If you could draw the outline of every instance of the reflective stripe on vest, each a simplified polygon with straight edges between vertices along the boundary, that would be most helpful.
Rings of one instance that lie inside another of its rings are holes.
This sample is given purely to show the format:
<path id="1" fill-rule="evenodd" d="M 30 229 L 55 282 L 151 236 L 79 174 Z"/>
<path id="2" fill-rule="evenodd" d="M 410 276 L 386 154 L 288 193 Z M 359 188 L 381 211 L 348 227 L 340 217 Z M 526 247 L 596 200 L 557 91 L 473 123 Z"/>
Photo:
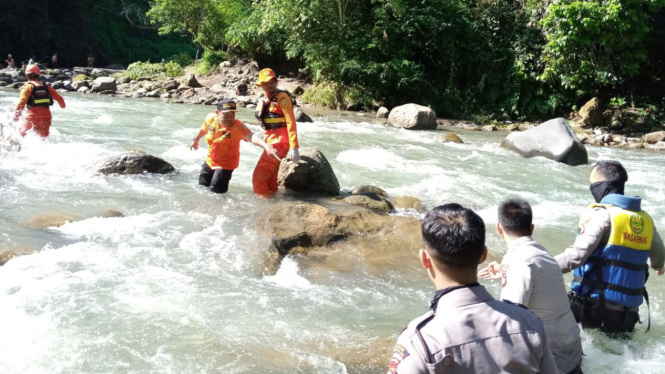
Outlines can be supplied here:
<path id="1" fill-rule="evenodd" d="M 590 207 L 603 207 L 609 212 L 611 219 L 611 233 L 607 244 L 595 250 L 583 266 L 575 270 L 575 278 L 571 289 L 579 295 L 603 301 L 600 293 L 604 293 L 604 300 L 627 307 L 637 307 L 643 303 L 643 294 L 650 248 L 653 240 L 654 226 L 652 218 L 644 211 L 634 212 L 611 205 L 594 204 Z M 602 281 L 596 278 L 602 272 Z M 598 292 L 600 287 L 604 288 L 602 292 Z"/>
<path id="2" fill-rule="evenodd" d="M 33 84 L 31 95 L 27 102 L 27 108 L 36 107 L 49 107 L 53 104 L 53 100 L 50 94 L 48 86 L 44 84 L 38 86 Z"/>

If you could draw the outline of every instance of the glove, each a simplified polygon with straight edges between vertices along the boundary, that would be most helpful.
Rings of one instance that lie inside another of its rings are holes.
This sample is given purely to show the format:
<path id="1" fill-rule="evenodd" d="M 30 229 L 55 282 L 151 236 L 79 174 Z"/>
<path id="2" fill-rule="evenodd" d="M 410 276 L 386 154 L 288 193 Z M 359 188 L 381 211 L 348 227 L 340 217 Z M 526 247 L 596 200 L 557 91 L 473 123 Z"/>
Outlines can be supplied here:
<path id="1" fill-rule="evenodd" d="M 287 161 L 294 162 L 292 163 L 297 163 L 300 161 L 300 157 L 299 150 L 297 149 L 290 149 L 287 155 Z"/>

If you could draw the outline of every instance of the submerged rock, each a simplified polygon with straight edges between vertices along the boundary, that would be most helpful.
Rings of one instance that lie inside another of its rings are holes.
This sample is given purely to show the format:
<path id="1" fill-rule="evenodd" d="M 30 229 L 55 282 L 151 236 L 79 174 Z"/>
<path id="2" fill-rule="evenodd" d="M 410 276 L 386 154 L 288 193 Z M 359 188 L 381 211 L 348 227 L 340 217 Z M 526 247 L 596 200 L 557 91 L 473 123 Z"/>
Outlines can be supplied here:
<path id="1" fill-rule="evenodd" d="M 558 118 L 546 122 L 534 128 L 521 132 L 514 132 L 508 135 L 500 145 L 504 148 L 512 150 L 528 158 L 541 156 L 559 162 L 574 166 L 588 163 L 588 155 L 585 147 L 576 136 L 567 121 L 562 118 Z"/>
<path id="2" fill-rule="evenodd" d="M 421 213 L 426 213 L 428 209 L 422 202 L 420 199 L 414 197 L 408 196 L 400 196 L 391 198 L 393 204 L 395 209 L 412 209 L 417 211 Z"/>
<path id="3" fill-rule="evenodd" d="M 446 134 L 440 138 L 440 141 L 444 143 L 449 143 L 447 142 L 454 143 L 462 144 L 464 143 L 460 137 L 456 134 L 451 132 Z"/>
<path id="4" fill-rule="evenodd" d="M 320 193 L 334 196 L 339 195 L 340 186 L 332 168 L 323 154 L 317 149 L 310 147 L 304 147 L 299 150 L 301 158 L 297 164 L 295 163 L 283 161 L 280 166 L 278 180 L 278 184 L 290 190 L 301 192 L 305 192 Z"/>
<path id="5" fill-rule="evenodd" d="M 176 170 L 175 168 L 168 162 L 160 158 L 141 152 L 135 151 L 131 151 L 110 159 L 106 161 L 102 167 L 97 171 L 103 174 L 140 174 L 144 172 L 160 174 L 165 174 Z"/>
<path id="6" fill-rule="evenodd" d="M 26 222 L 26 226 L 33 228 L 40 229 L 44 229 L 50 227 L 59 227 L 63 225 L 68 222 L 74 222 L 80 219 L 65 213 L 60 213 L 52 212 L 50 213 L 41 213 L 36 215 L 32 217 Z"/>
<path id="7" fill-rule="evenodd" d="M 389 114 L 387 123 L 389 126 L 398 127 L 411 130 L 432 130 L 437 128 L 436 114 L 434 112 L 431 108 L 415 104 L 406 104 L 392 109 Z"/>
<path id="8" fill-rule="evenodd" d="M 20 248 L 15 248 L 7 250 L 0 250 L 0 266 L 4 265 L 10 260 L 16 257 L 24 255 L 28 255 L 37 252 L 37 250 L 25 247 L 18 247 Z"/>
<path id="9" fill-rule="evenodd" d="M 269 273 L 276 272 L 283 257 L 289 254 L 320 254 L 325 256 L 335 250 L 358 250 L 364 255 L 366 262 L 381 262 L 387 259 L 393 261 L 397 258 L 414 259 L 422 243 L 420 228 L 420 220 L 408 217 L 399 217 L 379 214 L 367 209 L 354 207 L 349 211 L 335 214 L 321 205 L 301 203 L 283 203 L 270 209 L 259 221 L 259 231 L 271 238 L 271 253 L 266 262 L 266 268 Z"/>

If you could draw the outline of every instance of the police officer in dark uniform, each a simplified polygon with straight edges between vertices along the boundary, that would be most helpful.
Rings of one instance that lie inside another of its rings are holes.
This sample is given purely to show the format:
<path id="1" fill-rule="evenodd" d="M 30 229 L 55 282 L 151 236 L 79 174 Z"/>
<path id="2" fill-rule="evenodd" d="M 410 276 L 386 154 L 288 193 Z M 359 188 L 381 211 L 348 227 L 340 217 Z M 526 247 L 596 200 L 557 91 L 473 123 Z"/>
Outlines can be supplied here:
<path id="1" fill-rule="evenodd" d="M 525 374 L 533 373 L 550 374 L 558 373 L 547 339 L 543 324 L 538 317 L 523 306 L 495 300 L 484 287 L 477 282 L 477 266 L 487 258 L 484 221 L 476 213 L 458 204 L 446 204 L 428 212 L 422 224 L 422 232 L 425 248 L 420 251 L 421 262 L 437 290 L 431 303 L 431 311 L 411 322 L 398 338 L 396 347 L 390 360 L 388 373 L 412 374 L 419 373 L 454 373 L 459 374 L 507 372 Z"/>

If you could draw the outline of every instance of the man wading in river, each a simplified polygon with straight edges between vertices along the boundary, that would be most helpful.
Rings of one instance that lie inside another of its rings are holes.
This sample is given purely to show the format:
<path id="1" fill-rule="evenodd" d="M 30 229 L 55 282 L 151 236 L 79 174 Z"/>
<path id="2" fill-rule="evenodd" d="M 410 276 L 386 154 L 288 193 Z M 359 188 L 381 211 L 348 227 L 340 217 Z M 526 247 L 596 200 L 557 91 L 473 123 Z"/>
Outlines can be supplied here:
<path id="1" fill-rule="evenodd" d="M 542 322 L 536 315 L 522 306 L 496 300 L 477 281 L 477 266 L 487 258 L 484 221 L 476 213 L 457 204 L 446 204 L 429 211 L 422 222 L 422 234 L 425 248 L 420 250 L 420 260 L 437 290 L 431 302 L 431 311 L 423 316 L 413 320 L 398 338 L 397 345 L 390 359 L 388 373 L 411 374 L 432 374 L 452 372 L 457 374 L 488 373 L 553 374 L 557 371 Z"/>
<path id="2" fill-rule="evenodd" d="M 29 82 L 24 85 L 21 92 L 19 101 L 15 109 L 14 122 L 18 121 L 25 106 L 29 108 L 23 124 L 19 131 L 22 136 L 25 136 L 28 131 L 32 129 L 40 136 L 44 138 L 49 136 L 52 118 L 50 107 L 56 100 L 63 110 L 66 106 L 65 102 L 61 95 L 48 85 L 39 80 L 40 74 L 40 68 L 36 65 L 31 65 L 26 68 L 26 76 Z"/>
<path id="3" fill-rule="evenodd" d="M 575 270 L 572 290 L 569 296 L 572 310 L 577 320 L 586 328 L 598 328 L 609 334 L 632 332 L 639 319 L 639 309 L 644 297 L 648 301 L 645 285 L 648 275 L 648 260 L 660 276 L 665 272 L 665 248 L 652 219 L 641 207 L 641 198 L 624 196 L 624 188 L 629 175 L 618 161 L 601 161 L 592 170 L 590 177 L 590 189 L 596 203 L 591 205 L 582 215 L 578 228 L 578 234 L 573 245 L 555 258 L 564 273 Z"/>
<path id="4" fill-rule="evenodd" d="M 534 227 L 532 220 L 533 216 L 531 206 L 525 201 L 518 199 L 509 199 L 499 204 L 497 230 L 509 248 L 500 264 L 493 262 L 478 274 L 481 279 L 502 279 L 500 299 L 524 305 L 534 312 L 543 322 L 553 356 L 560 374 L 582 374 L 580 364 L 583 354 L 579 327 L 570 309 L 563 276 L 557 262 L 546 249 L 532 238 Z"/>
<path id="5" fill-rule="evenodd" d="M 262 88 L 267 98 L 259 101 L 255 114 L 265 132 L 265 142 L 278 153 L 280 157 L 296 163 L 300 160 L 296 123 L 291 96 L 286 92 L 277 88 L 278 81 L 272 69 L 264 69 L 259 72 L 259 76 L 256 84 Z M 268 197 L 279 190 L 277 181 L 280 163 L 270 156 L 266 150 L 261 156 L 254 170 L 253 179 L 254 192 L 259 196 Z"/>
<path id="6" fill-rule="evenodd" d="M 208 156 L 202 167 L 199 179 L 199 184 L 211 188 L 211 192 L 226 194 L 233 171 L 239 166 L 240 150 L 240 141 L 244 140 L 260 147 L 264 148 L 266 154 L 277 163 L 281 160 L 275 150 L 254 134 L 240 121 L 235 118 L 236 104 L 231 100 L 223 100 L 218 103 L 216 113 L 209 114 L 199 132 L 195 137 L 190 149 L 197 150 L 200 139 L 205 135 L 208 146 Z"/>

